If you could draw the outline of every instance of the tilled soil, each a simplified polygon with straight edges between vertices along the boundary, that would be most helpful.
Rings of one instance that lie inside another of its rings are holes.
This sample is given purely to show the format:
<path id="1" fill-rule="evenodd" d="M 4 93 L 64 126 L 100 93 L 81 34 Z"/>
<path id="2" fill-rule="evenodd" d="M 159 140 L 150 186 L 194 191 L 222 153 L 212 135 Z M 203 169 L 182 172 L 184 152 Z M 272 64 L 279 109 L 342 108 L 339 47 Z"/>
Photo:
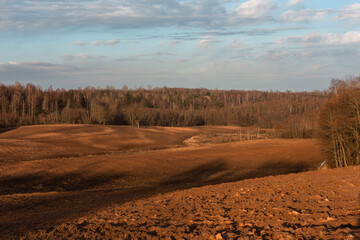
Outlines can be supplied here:
<path id="1" fill-rule="evenodd" d="M 52 125 L 24 127 L 1 133 L 0 138 L 0 239 L 197 239 L 245 239 L 296 239 L 359 238 L 359 167 L 291 174 L 315 169 L 324 159 L 316 140 L 264 139 L 217 144 L 209 144 L 208 139 L 186 148 L 183 139 L 200 134 L 210 137 L 232 136 L 238 130 L 232 127 L 162 128 L 150 128 L 136 129 L 128 127 L 77 125 L 62 126 Z"/>
<path id="2" fill-rule="evenodd" d="M 274 176 L 236 182 L 178 191 L 135 201 L 130 201 L 124 204 L 110 207 L 106 209 L 82 218 L 53 227 L 30 233 L 21 239 L 360 239 L 360 213 L 359 205 L 360 173 L 360 167 L 350 167 L 341 169 L 314 171 L 303 173 Z"/>
<path id="3" fill-rule="evenodd" d="M 6 129 L 0 132 L 0 165 L 31 160 L 37 160 L 51 158 L 61 158 L 94 155 L 115 154 L 127 152 L 136 152 L 159 149 L 165 149 L 184 146 L 183 141 L 198 134 L 213 136 L 218 136 L 215 142 L 224 141 L 221 136 L 225 135 L 228 142 L 228 136 L 234 135 L 232 139 L 236 140 L 235 134 L 241 132 L 244 137 L 248 131 L 254 134 L 259 130 L 248 128 L 244 128 L 225 126 L 174 127 L 149 127 L 135 128 L 128 126 L 115 126 L 89 125 L 83 124 L 79 125 L 65 124 L 60 125 L 24 126 L 17 128 Z M 263 136 L 268 135 L 269 130 L 261 129 L 260 132 Z"/>
<path id="4" fill-rule="evenodd" d="M 291 140 L 269 139 L 237 142 L 201 147 L 188 147 L 155 151 L 148 151 L 132 153 L 98 155 L 82 157 L 51 159 L 31 160 L 0 165 L 0 239 L 16 239 L 28 233 L 57 226 L 103 210 L 113 206 L 119 206 L 127 202 L 151 197 L 158 194 L 196 187 L 243 180 L 248 178 L 252 178 L 306 171 L 313 168 L 322 161 L 319 147 L 315 140 Z"/>
<path id="5" fill-rule="evenodd" d="M 163 149 L 176 146 L 181 145 L 184 140 L 194 135 L 199 134 L 202 130 L 195 128 L 181 128 L 159 127 L 135 128 L 128 126 L 111 126 L 89 125 L 45 125 L 43 126 L 25 126 L 8 130 L 0 134 L 0 165 L 9 163 L 13 163 L 31 160 L 36 160 L 50 158 L 57 158 L 93 155 L 101 155 L 109 153 L 115 153 L 141 151 L 151 149 Z M 230 131 L 224 127 L 224 130 Z"/>

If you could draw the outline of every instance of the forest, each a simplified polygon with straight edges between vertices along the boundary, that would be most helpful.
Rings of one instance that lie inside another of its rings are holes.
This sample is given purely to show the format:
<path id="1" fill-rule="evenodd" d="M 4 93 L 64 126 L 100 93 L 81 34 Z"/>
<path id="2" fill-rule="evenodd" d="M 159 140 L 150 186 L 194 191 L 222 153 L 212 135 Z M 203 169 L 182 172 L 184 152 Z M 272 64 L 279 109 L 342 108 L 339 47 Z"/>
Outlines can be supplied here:
<path id="1" fill-rule="evenodd" d="M 12 85 L 0 84 L 0 128 L 4 128 L 40 124 L 96 124 L 144 126 L 189 126 L 212 125 L 249 126 L 263 128 L 274 129 L 274 137 L 291 138 L 308 138 L 317 137 L 323 142 L 324 152 L 330 160 L 331 167 L 339 167 L 360 164 L 360 77 L 352 77 L 345 80 L 333 79 L 328 90 L 311 92 L 222 90 L 175 88 L 148 88 L 128 89 L 125 85 L 121 90 L 110 86 L 104 89 L 91 87 L 67 90 L 50 88 L 44 89 L 29 83 L 25 86 L 19 83 Z"/>
<path id="2" fill-rule="evenodd" d="M 317 123 L 317 136 L 322 142 L 324 152 L 329 160 L 328 163 L 331 167 L 346 167 L 352 165 L 360 165 L 360 77 L 352 77 L 345 80 L 333 80 L 330 87 L 331 95 L 328 101 L 320 108 Z"/>
<path id="3" fill-rule="evenodd" d="M 121 90 L 110 87 L 104 89 L 89 87 L 69 90 L 48 88 L 44 89 L 29 83 L 25 86 L 19 83 L 12 85 L 0 84 L 0 128 L 39 124 L 100 124 L 146 126 L 187 126 L 212 125 L 257 126 L 263 128 L 291 129 L 294 137 L 305 137 L 312 134 L 316 112 L 327 98 L 327 93 L 318 91 L 310 92 L 297 92 L 226 90 L 193 89 L 181 88 L 150 88 L 128 89 L 125 85 Z"/>

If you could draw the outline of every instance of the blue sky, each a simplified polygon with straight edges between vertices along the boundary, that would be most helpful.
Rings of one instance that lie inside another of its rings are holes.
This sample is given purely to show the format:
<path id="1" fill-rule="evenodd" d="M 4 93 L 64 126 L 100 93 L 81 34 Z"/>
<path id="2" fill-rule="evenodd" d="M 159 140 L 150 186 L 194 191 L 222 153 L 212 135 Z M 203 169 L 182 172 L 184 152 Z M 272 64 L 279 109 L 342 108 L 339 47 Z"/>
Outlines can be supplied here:
<path id="1" fill-rule="evenodd" d="M 101 1 L 97 0 L 79 1 L 31 1 L 0 0 L 0 82 L 4 84 L 25 83 L 30 82 L 46 88 L 51 85 L 55 88 L 73 88 L 91 86 L 100 87 L 113 86 L 120 89 L 124 84 L 131 88 L 145 87 L 173 87 L 233 89 L 284 90 L 300 91 L 322 90 L 327 88 L 331 79 L 360 74 L 360 2 L 347 0 L 340 1 L 300 0 L 182 0 L 121 0 Z"/>

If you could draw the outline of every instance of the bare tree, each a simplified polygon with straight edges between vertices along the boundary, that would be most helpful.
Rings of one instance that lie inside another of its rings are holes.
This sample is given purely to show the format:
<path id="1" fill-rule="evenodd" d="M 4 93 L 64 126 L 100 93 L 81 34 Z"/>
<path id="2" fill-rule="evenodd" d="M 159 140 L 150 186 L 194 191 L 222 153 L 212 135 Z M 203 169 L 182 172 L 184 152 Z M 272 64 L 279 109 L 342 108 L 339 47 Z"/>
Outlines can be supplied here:
<path id="1" fill-rule="evenodd" d="M 320 110 L 318 123 L 319 125 L 319 137 L 322 139 L 324 151 L 327 155 L 329 159 L 329 165 L 332 167 L 345 167 L 351 165 L 360 165 L 360 77 L 341 82 L 335 80 L 330 88 L 333 94 L 330 100 Z"/>

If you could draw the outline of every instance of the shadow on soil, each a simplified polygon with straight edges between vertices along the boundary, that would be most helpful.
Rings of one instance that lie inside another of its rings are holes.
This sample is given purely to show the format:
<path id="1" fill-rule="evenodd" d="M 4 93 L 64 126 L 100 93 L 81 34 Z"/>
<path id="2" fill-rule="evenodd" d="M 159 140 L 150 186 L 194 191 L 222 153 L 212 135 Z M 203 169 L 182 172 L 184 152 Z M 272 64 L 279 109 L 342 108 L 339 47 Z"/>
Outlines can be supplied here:
<path id="1" fill-rule="evenodd" d="M 12 127 L 8 128 L 0 128 L 0 134 L 3 133 L 17 129 L 17 127 Z"/>
<path id="2" fill-rule="evenodd" d="M 264 164 L 252 169 L 246 168 L 234 168 L 230 166 L 223 159 L 219 159 L 214 161 L 204 164 L 176 175 L 161 183 L 160 186 L 173 186 L 175 191 L 176 190 L 193 187 L 198 187 L 207 185 L 238 181 L 246 179 L 263 177 L 267 176 L 285 174 L 303 172 L 311 169 L 313 167 L 309 164 L 303 163 L 291 163 L 284 161 L 280 161 Z"/>
<path id="3" fill-rule="evenodd" d="M 356 237 L 360 238 L 360 216 L 358 216 L 358 222 L 357 226 L 358 224 L 356 232 L 353 233 L 357 235 L 354 236 L 358 236 Z M 358 195 L 358 203 L 359 201 L 358 206 L 360 210 L 360 192 Z"/>
<path id="4" fill-rule="evenodd" d="M 39 172 L 39 173 L 20 176 L 4 180 L 0 180 L 0 195 L 6 195 L 24 193 L 34 193 L 55 191 L 60 192 L 73 191 L 86 190 L 98 187 L 103 185 L 111 181 L 121 178 L 125 178 L 127 176 L 124 174 L 110 174 L 105 176 L 103 175 L 92 175 L 94 176 L 83 178 L 83 172 L 74 172 L 66 174 L 59 176 L 50 176 L 43 172 Z"/>
<path id="5" fill-rule="evenodd" d="M 90 213 L 94 213 L 109 206 L 152 196 L 161 193 L 165 193 L 173 191 L 212 184 L 216 184 L 272 175 L 295 173 L 309 170 L 312 166 L 305 163 L 291 163 L 283 161 L 273 162 L 261 165 L 253 169 L 229 166 L 224 159 L 218 159 L 201 165 L 167 178 L 150 186 L 143 186 L 147 179 L 132 178 L 125 174 L 109 174 L 106 176 L 100 175 L 83 178 L 84 172 L 73 173 L 60 176 L 51 176 L 42 172 L 35 174 L 8 179 L 0 180 L 0 189 L 3 199 L 10 198 L 13 196 L 4 194 L 14 194 L 13 190 L 16 189 L 17 193 L 42 192 L 47 192 L 47 194 L 35 194 L 31 196 L 26 196 L 19 202 L 6 204 L 2 204 L 0 199 L 0 231 L 2 234 L 1 238 L 16 238 L 29 232 L 38 229 L 46 229 L 52 226 L 75 219 Z M 117 180 L 130 181 L 134 181 L 133 187 L 123 188 L 101 189 L 101 186 Z M 101 190 L 91 190 L 96 187 Z M 38 188 L 34 190 L 34 186 Z"/>

